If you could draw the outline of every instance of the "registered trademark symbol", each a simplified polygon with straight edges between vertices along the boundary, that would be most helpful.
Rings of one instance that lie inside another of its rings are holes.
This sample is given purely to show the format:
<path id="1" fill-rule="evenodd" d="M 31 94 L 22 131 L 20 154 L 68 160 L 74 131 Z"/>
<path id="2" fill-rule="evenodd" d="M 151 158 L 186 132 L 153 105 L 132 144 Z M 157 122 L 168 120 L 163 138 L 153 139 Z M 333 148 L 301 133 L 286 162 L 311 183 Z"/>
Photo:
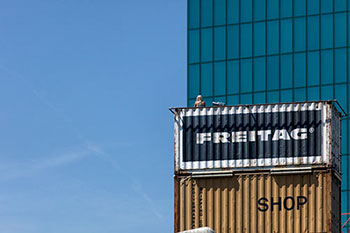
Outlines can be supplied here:
<path id="1" fill-rule="evenodd" d="M 310 133 L 313 133 L 315 130 L 312 126 L 309 130 Z"/>

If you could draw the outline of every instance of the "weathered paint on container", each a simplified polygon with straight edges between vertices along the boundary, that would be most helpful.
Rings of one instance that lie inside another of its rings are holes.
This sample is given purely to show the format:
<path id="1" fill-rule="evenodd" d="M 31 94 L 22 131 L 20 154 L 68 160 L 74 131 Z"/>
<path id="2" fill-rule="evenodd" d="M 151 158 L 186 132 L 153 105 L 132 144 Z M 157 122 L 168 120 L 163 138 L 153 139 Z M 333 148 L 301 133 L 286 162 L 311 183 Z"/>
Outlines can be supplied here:
<path id="1" fill-rule="evenodd" d="M 184 108 L 174 108 L 175 118 L 175 174 L 181 174 L 202 171 L 235 170 L 242 169 L 258 170 L 276 167 L 287 167 L 318 166 L 331 168 L 341 173 L 340 156 L 340 133 L 341 115 L 334 106 L 332 101 L 321 101 L 317 102 L 284 103 L 274 104 L 228 106 L 222 107 Z"/>
<path id="2" fill-rule="evenodd" d="M 207 178 L 175 177 L 175 232 L 193 229 L 204 226 L 212 228 L 217 233 L 269 233 L 273 232 L 277 233 L 334 232 L 340 232 L 340 180 L 334 171 L 330 170 L 318 170 L 308 174 L 282 175 L 273 175 L 266 173 L 237 174 L 232 177 L 220 178 Z"/>

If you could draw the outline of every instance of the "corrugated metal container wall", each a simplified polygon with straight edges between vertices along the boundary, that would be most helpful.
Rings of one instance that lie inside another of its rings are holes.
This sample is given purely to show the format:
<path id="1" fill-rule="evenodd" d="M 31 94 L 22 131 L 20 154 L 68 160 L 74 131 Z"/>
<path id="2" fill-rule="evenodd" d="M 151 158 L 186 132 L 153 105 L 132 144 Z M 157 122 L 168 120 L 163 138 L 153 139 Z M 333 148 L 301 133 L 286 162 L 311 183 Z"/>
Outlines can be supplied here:
<path id="1" fill-rule="evenodd" d="M 212 228 L 217 233 L 240 233 L 244 232 L 257 233 L 269 233 L 273 232 L 284 233 L 327 232 L 340 232 L 340 181 L 333 171 L 327 170 L 325 171 L 314 171 L 308 174 L 285 175 L 255 174 L 243 174 L 231 177 L 221 178 L 206 178 L 194 179 L 190 177 L 175 177 L 175 232 L 187 230 L 205 226 Z"/>
<path id="2" fill-rule="evenodd" d="M 341 115 L 334 106 L 332 101 L 324 101 L 320 102 L 287 103 L 275 104 L 196 108 L 175 108 L 175 173 L 177 174 L 195 171 L 222 170 L 249 169 L 266 169 L 278 166 L 289 167 L 312 166 L 322 166 L 330 167 L 341 173 L 340 156 L 340 125 Z"/>
<path id="3" fill-rule="evenodd" d="M 207 227 L 203 227 L 201 228 L 196 228 L 198 229 L 191 230 L 180 232 L 181 233 L 215 233 L 213 230 Z"/>

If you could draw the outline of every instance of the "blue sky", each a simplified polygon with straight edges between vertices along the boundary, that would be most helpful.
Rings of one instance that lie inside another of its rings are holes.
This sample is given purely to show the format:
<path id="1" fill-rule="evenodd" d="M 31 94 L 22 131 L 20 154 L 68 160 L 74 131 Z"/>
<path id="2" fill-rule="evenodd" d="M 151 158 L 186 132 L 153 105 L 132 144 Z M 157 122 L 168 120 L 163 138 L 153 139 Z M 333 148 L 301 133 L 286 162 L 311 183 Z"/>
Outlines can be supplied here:
<path id="1" fill-rule="evenodd" d="M 172 106 L 184 106 L 186 102 L 186 1 L 168 0 L 118 0 L 114 1 L 100 0 L 62 0 L 38 1 L 0 0 L 0 162 L 0 233 L 52 233 L 173 232 L 173 117 L 167 108 Z"/>

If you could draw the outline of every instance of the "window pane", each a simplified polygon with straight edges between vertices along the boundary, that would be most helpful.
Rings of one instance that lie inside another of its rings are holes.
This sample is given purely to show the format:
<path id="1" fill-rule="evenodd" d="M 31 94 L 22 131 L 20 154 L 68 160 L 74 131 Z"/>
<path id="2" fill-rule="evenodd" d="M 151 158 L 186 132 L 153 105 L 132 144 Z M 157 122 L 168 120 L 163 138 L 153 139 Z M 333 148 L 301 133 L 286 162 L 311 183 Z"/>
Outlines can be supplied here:
<path id="1" fill-rule="evenodd" d="M 313 14 L 319 14 L 319 2 L 321 1 L 317 0 L 308 0 L 307 3 L 308 15 Z"/>
<path id="2" fill-rule="evenodd" d="M 294 101 L 306 101 L 306 89 L 304 88 L 297 88 L 299 89 L 294 89 Z"/>
<path id="3" fill-rule="evenodd" d="M 332 12 L 333 10 L 333 1 L 331 0 L 321 0 L 321 13 L 323 13 Z"/>
<path id="4" fill-rule="evenodd" d="M 269 55 L 278 53 L 279 47 L 279 26 L 278 21 L 270 21 L 272 22 L 267 22 L 267 42 L 268 40 L 267 48 L 267 52 Z"/>
<path id="5" fill-rule="evenodd" d="M 306 18 L 302 17 L 304 18 L 296 18 L 294 22 L 295 22 L 294 43 L 294 50 L 297 51 L 305 51 L 306 47 Z"/>
<path id="6" fill-rule="evenodd" d="M 279 0 L 267 0 L 267 19 L 277 19 L 279 16 Z"/>
<path id="7" fill-rule="evenodd" d="M 208 61 L 212 61 L 212 45 L 213 47 L 212 38 L 212 29 L 202 29 L 201 40 L 201 61 L 203 62 Z"/>
<path id="8" fill-rule="evenodd" d="M 213 98 L 211 97 L 206 97 L 208 98 L 203 98 L 204 102 L 205 100 L 206 106 L 212 106 L 212 104 Z"/>
<path id="9" fill-rule="evenodd" d="M 344 213 L 349 213 L 348 205 L 349 199 L 349 192 L 348 190 L 346 191 L 342 191 L 341 194 L 341 212 Z M 348 172 L 345 170 L 343 170 L 342 179 L 341 189 L 349 189 L 348 182 L 349 184 L 348 177 Z M 345 223 L 348 219 L 350 217 L 346 215 L 342 215 L 341 222 L 341 223 Z M 343 162 L 345 163 L 341 166 L 345 168 L 344 169 L 348 169 L 348 166 L 349 162 Z M 348 159 L 346 158 L 342 159 L 342 161 L 348 161 Z M 348 156 L 343 156 L 346 157 Z M 345 167 L 346 165 L 346 168 Z"/>
<path id="10" fill-rule="evenodd" d="M 335 11 L 346 11 L 346 0 L 335 0 L 334 3 L 335 7 Z"/>
<path id="11" fill-rule="evenodd" d="M 332 48 L 333 46 L 333 16 L 331 15 L 322 15 L 321 18 L 321 36 L 322 40 L 321 41 L 321 45 L 322 49 L 327 48 Z"/>
<path id="12" fill-rule="evenodd" d="M 239 15 L 239 0 L 227 0 L 227 23 L 230 24 L 238 23 Z"/>
<path id="13" fill-rule="evenodd" d="M 199 15 L 200 17 L 199 10 L 200 10 L 199 5 L 200 0 L 189 0 L 188 3 L 188 12 L 189 16 L 188 20 L 189 28 L 195 28 L 199 27 Z"/>
<path id="14" fill-rule="evenodd" d="M 272 57 L 267 57 L 267 89 L 269 90 L 278 89 L 279 87 L 279 61 L 278 56 L 270 56 Z"/>
<path id="15" fill-rule="evenodd" d="M 191 98 L 195 98 L 199 93 L 199 65 L 189 65 L 189 69 L 188 88 L 188 97 Z"/>
<path id="16" fill-rule="evenodd" d="M 316 101 L 320 100 L 320 88 L 318 87 L 310 87 L 312 88 L 308 88 L 308 101 Z"/>
<path id="17" fill-rule="evenodd" d="M 252 0 L 241 0 L 241 22 L 251 22 L 252 20 Z"/>
<path id="18" fill-rule="evenodd" d="M 261 104 L 266 103 L 265 92 L 261 93 L 254 93 L 254 104 Z"/>
<path id="19" fill-rule="evenodd" d="M 329 86 L 321 86 L 321 99 L 324 100 L 332 100 L 333 98 L 333 86 L 331 85 Z"/>
<path id="20" fill-rule="evenodd" d="M 265 15 L 266 10 L 265 10 L 266 5 L 264 4 L 266 4 L 265 0 L 254 0 L 254 20 L 264 20 L 266 16 Z"/>
<path id="21" fill-rule="evenodd" d="M 306 8 L 305 10 L 306 5 L 306 1 L 304 0 L 294 0 L 294 16 L 302 16 L 306 14 Z"/>
<path id="22" fill-rule="evenodd" d="M 227 105 L 235 105 L 239 104 L 239 96 L 237 95 L 233 95 L 235 96 L 228 96 L 227 99 Z"/>
<path id="23" fill-rule="evenodd" d="M 342 213 L 349 213 L 349 194 L 350 194 L 349 190 L 347 190 L 348 191 L 341 192 L 342 201 L 341 206 Z M 344 177 L 344 181 L 342 180 L 342 188 L 343 186 L 343 181 L 345 184 L 349 184 L 349 180 L 348 182 L 349 177 L 348 172 L 345 172 L 342 177 L 343 180 L 343 176 Z M 348 221 L 349 216 L 345 215 L 342 215 L 342 220 L 345 220 L 341 222 L 343 223 L 343 222 L 345 223 L 347 219 Z M 346 188 L 349 189 L 349 186 Z M 342 211 L 345 210 L 344 212 Z M 346 218 L 343 218 L 344 217 Z"/>
<path id="24" fill-rule="evenodd" d="M 220 102 L 226 104 L 226 97 L 214 97 L 214 101 L 216 102 Z"/>
<path id="25" fill-rule="evenodd" d="M 308 34 L 308 49 L 310 50 L 319 49 L 319 41 L 320 37 L 319 28 L 319 16 L 312 16 L 308 17 L 308 30 L 307 28 Z"/>
<path id="26" fill-rule="evenodd" d="M 203 27 L 212 26 L 213 18 L 213 0 L 201 0 L 201 26 Z"/>
<path id="27" fill-rule="evenodd" d="M 348 199 L 349 191 L 344 191 L 341 192 L 341 199 L 342 197 L 341 206 L 341 213 L 349 213 L 348 208 Z M 347 184 L 347 180 L 345 183 L 345 179 L 347 179 L 348 178 L 343 178 L 345 176 L 345 172 L 343 175 L 342 173 L 342 183 L 341 185 L 343 191 L 343 189 L 344 186 L 344 190 Z M 341 215 L 341 222 L 342 224 L 346 222 L 347 221 L 349 217 L 346 215 Z"/>
<path id="28" fill-rule="evenodd" d="M 348 31 L 348 44 L 350 44 L 350 14 L 349 11 L 347 14 L 348 20 L 347 24 L 348 23 L 347 33 Z M 349 1 L 349 10 L 350 8 L 350 0 Z"/>
<path id="29" fill-rule="evenodd" d="M 188 102 L 187 106 L 189 107 L 193 107 L 196 100 L 197 99 L 190 99 L 186 102 Z"/>
<path id="30" fill-rule="evenodd" d="M 291 88 L 293 84 L 292 83 L 292 73 L 293 75 L 292 66 L 292 55 L 288 54 L 290 55 L 282 55 L 281 58 L 281 88 Z"/>
<path id="31" fill-rule="evenodd" d="M 281 102 L 291 102 L 293 101 L 292 90 L 285 90 L 281 91 Z"/>
<path id="32" fill-rule="evenodd" d="M 348 78 L 348 82 L 350 82 L 350 76 L 349 78 L 350 74 L 350 69 L 348 73 L 347 72 Z M 350 59 L 347 59 L 347 64 L 349 68 L 350 66 Z M 350 50 L 348 47 L 348 54 L 350 54 Z"/>
<path id="33" fill-rule="evenodd" d="M 292 20 L 281 20 L 281 53 L 288 53 L 292 51 Z"/>
<path id="34" fill-rule="evenodd" d="M 242 60 L 241 61 L 241 79 L 240 77 L 241 83 L 241 92 L 252 92 L 252 60 L 250 59 L 244 59 Z"/>
<path id="35" fill-rule="evenodd" d="M 335 14 L 335 46 L 338 47 L 342 47 L 346 46 L 346 15 L 345 13 L 341 13 L 339 14 Z M 342 0 L 338 0 L 340 1 Z"/>
<path id="36" fill-rule="evenodd" d="M 319 52 L 312 52 L 308 53 L 308 85 L 310 86 L 315 85 L 319 85 L 320 76 L 320 64 L 319 66 L 320 61 L 319 56 Z"/>
<path id="37" fill-rule="evenodd" d="M 235 94 L 239 92 L 239 62 L 237 61 L 228 61 L 227 64 L 227 82 L 228 88 L 227 86 L 228 94 Z"/>
<path id="38" fill-rule="evenodd" d="M 225 95 L 226 93 L 226 71 L 225 62 L 217 62 L 215 63 L 214 64 L 214 95 Z"/>
<path id="39" fill-rule="evenodd" d="M 214 29 L 214 39 L 215 43 L 214 52 L 214 56 L 215 60 L 221 60 L 225 59 L 226 47 L 226 28 L 224 27 L 219 27 Z"/>
<path id="40" fill-rule="evenodd" d="M 335 99 L 337 99 L 339 103 L 346 112 L 347 110 L 347 85 L 345 84 L 337 84 L 339 85 L 335 85 Z"/>
<path id="41" fill-rule="evenodd" d="M 341 134 L 342 140 L 342 154 L 347 154 L 349 152 L 348 149 L 347 130 L 348 132 L 348 120 L 342 120 L 341 125 L 342 130 Z"/>
<path id="42" fill-rule="evenodd" d="M 295 54 L 294 59 L 294 86 L 297 87 L 302 87 L 306 86 L 306 58 L 305 53 L 300 53 L 302 54 Z"/>
<path id="43" fill-rule="evenodd" d="M 349 167 L 348 168 L 349 162 L 349 156 L 341 156 L 342 162 L 342 176 L 341 189 L 349 189 Z M 341 192 L 341 198 L 342 196 L 341 203 L 341 209 L 342 213 L 348 213 L 348 192 Z M 349 217 L 350 216 L 344 216 L 346 217 L 342 223 L 344 224 L 345 222 Z M 346 196 L 346 198 L 343 197 Z"/>
<path id="44" fill-rule="evenodd" d="M 241 104 L 252 104 L 253 102 L 252 98 L 252 94 L 242 94 L 241 97 Z"/>
<path id="45" fill-rule="evenodd" d="M 265 58 L 258 58 L 254 59 L 254 91 L 264 91 L 266 87 L 266 79 L 265 75 L 266 73 L 265 62 Z"/>
<path id="46" fill-rule="evenodd" d="M 215 4 L 214 7 L 215 10 L 214 15 L 214 24 L 217 25 L 224 25 L 226 22 L 226 0 L 215 0 L 214 3 Z"/>
<path id="47" fill-rule="evenodd" d="M 333 83 L 333 51 L 329 50 L 327 51 L 322 51 L 321 54 L 321 83 L 324 84 L 329 84 Z"/>
<path id="48" fill-rule="evenodd" d="M 335 52 L 335 71 L 334 69 L 335 75 L 335 82 L 338 83 L 342 82 L 346 82 L 347 77 L 346 76 L 346 59 L 347 61 L 346 53 L 346 49 L 336 49 Z"/>
<path id="49" fill-rule="evenodd" d="M 205 97 L 212 96 L 213 94 L 213 70 L 212 66 L 213 67 L 212 63 L 208 63 L 210 64 L 202 64 L 201 67 L 201 94 Z"/>
<path id="50" fill-rule="evenodd" d="M 266 54 L 265 53 L 265 22 L 261 22 L 263 23 L 255 23 L 254 26 L 254 56 L 258 56 Z"/>
<path id="51" fill-rule="evenodd" d="M 281 2 L 281 18 L 290 17 L 292 16 L 292 11 L 293 7 L 292 6 L 292 0 L 280 0 Z"/>
<path id="52" fill-rule="evenodd" d="M 192 63 L 199 62 L 199 30 L 190 30 L 189 32 L 188 30 L 189 50 L 188 55 L 189 63 Z"/>
<path id="53" fill-rule="evenodd" d="M 230 59 L 238 58 L 239 54 L 239 39 L 238 26 L 231 26 L 227 27 L 227 58 Z"/>
<path id="54" fill-rule="evenodd" d="M 277 91 L 273 91 L 271 92 L 267 92 L 267 103 L 278 103 L 279 101 L 279 92 Z"/>
<path id="55" fill-rule="evenodd" d="M 241 27 L 241 57 L 251 57 L 252 55 L 252 24 L 242 24 Z"/>

